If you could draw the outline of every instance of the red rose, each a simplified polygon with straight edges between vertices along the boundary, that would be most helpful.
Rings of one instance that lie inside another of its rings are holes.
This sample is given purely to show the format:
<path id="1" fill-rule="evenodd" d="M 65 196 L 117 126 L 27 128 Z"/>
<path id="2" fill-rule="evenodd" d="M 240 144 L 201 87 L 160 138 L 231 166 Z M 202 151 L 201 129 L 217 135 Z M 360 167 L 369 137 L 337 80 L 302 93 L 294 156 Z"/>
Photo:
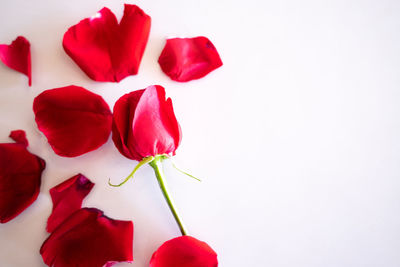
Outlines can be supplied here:
<path id="1" fill-rule="evenodd" d="M 140 161 L 149 156 L 164 155 L 174 155 L 181 139 L 181 131 L 173 110 L 171 98 L 165 99 L 165 90 L 161 85 L 150 86 L 143 90 L 134 91 L 121 97 L 115 104 L 114 109 L 112 133 L 112 138 L 120 153 L 128 158 Z"/>
<path id="2" fill-rule="evenodd" d="M 134 160 L 140 161 L 132 172 L 124 181 L 117 185 L 109 184 L 113 186 L 120 186 L 127 182 L 142 165 L 149 163 L 153 168 L 163 193 L 172 212 L 183 234 L 187 233 L 186 232 L 167 190 L 160 165 L 161 161 L 171 155 L 174 155 L 181 139 L 181 131 L 173 110 L 171 98 L 165 99 L 165 90 L 161 85 L 150 86 L 145 89 L 132 92 L 123 96 L 115 103 L 113 119 L 112 136 L 114 143 L 122 155 Z"/>

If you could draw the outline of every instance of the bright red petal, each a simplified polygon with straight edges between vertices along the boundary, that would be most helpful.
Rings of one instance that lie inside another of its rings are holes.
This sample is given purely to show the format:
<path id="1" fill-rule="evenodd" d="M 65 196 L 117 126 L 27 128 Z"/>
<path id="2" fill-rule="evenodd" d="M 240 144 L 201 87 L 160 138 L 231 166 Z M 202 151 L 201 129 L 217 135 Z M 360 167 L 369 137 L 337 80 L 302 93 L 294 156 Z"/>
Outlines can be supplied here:
<path id="1" fill-rule="evenodd" d="M 217 255 L 213 249 L 207 244 L 192 237 L 188 236 L 182 236 L 170 240 L 166 242 L 158 248 L 158 250 L 154 253 L 150 262 L 150 267 L 217 267 L 218 265 Z"/>
<path id="2" fill-rule="evenodd" d="M 4 44 L 0 44 L 0 60 L 8 67 L 24 74 L 29 77 L 29 85 L 30 87 L 32 82 L 31 71 L 31 60 L 30 45 L 29 41 L 25 38 L 21 36 L 19 36 L 9 45 Z"/>
<path id="3" fill-rule="evenodd" d="M 198 79 L 206 75 L 223 64 L 216 49 L 209 39 L 205 37 L 197 37 L 195 38 L 178 38 L 168 39 L 164 48 L 158 60 L 158 61 L 163 72 L 173 80 L 180 82 L 186 82 L 194 79 Z"/>
<path id="4" fill-rule="evenodd" d="M 132 124 L 135 112 L 136 107 L 144 91 L 145 90 L 138 90 L 124 95 L 115 103 L 113 111 L 113 117 L 112 138 L 116 147 L 117 147 L 121 154 L 125 156 L 130 159 L 141 161 L 143 157 L 135 151 L 133 138 L 132 131 Z"/>
<path id="5" fill-rule="evenodd" d="M 150 86 L 145 90 L 136 107 L 135 114 L 132 125 L 132 129 L 135 145 L 135 150 L 144 157 L 152 156 L 160 154 L 169 154 L 174 153 L 178 146 L 181 138 L 180 129 L 172 108 L 171 99 L 165 100 L 165 89 L 161 86 L 155 85 L 157 86 Z"/>
<path id="6" fill-rule="evenodd" d="M 112 122 L 112 115 L 109 107 L 102 97 L 87 90 L 81 87 L 73 86 L 59 88 L 45 91 L 36 97 L 34 101 L 33 108 L 35 115 L 35 119 L 39 129 L 44 133 L 56 154 L 68 157 L 75 157 L 96 149 L 105 143 L 110 135 Z"/>
<path id="7" fill-rule="evenodd" d="M 90 78 L 96 81 L 103 81 L 118 82 L 127 76 L 137 74 L 139 67 L 147 42 L 150 30 L 151 18 L 141 10 L 138 6 L 134 5 L 125 4 L 124 14 L 119 24 L 114 14 L 108 8 L 104 8 L 95 15 L 90 18 L 85 19 L 68 29 L 64 36 L 63 43 L 64 50 L 79 66 Z"/>
<path id="8" fill-rule="evenodd" d="M 113 139 L 116 146 L 122 154 L 129 158 L 140 161 L 145 157 L 163 154 L 174 154 L 181 140 L 181 131 L 173 110 L 171 99 L 165 99 L 165 89 L 157 85 L 155 86 L 150 86 L 144 90 L 140 90 L 132 92 L 121 97 L 116 103 L 114 107 L 113 128 Z"/>
<path id="9" fill-rule="evenodd" d="M 72 267 L 70 266 L 93 267 L 112 266 L 115 262 L 129 261 L 133 261 L 133 223 L 130 221 L 125 221 L 115 220 L 104 216 L 102 211 L 92 208 L 83 208 L 74 213 L 69 217 L 58 227 L 51 234 L 43 244 L 40 250 L 43 260 L 48 266 L 57 267 Z"/>
<path id="10" fill-rule="evenodd" d="M 94 185 L 91 181 L 81 174 L 78 174 L 56 186 L 50 189 L 50 193 L 53 203 L 53 208 L 52 213 L 48 219 L 47 224 L 47 231 L 51 232 L 67 218 L 73 213 L 81 208 L 82 202 L 85 197 L 89 194 Z"/>
<path id="11" fill-rule="evenodd" d="M 4 143 L 0 144 L 0 223 L 6 223 L 18 215 L 33 203 L 36 199 L 39 193 L 40 188 L 42 171 L 44 170 L 45 166 L 44 160 L 26 150 L 27 140 L 22 138 L 22 133 L 25 134 L 22 130 L 11 132 L 11 136 L 22 143 Z"/>
<path id="12" fill-rule="evenodd" d="M 118 71 L 115 71 L 116 75 L 116 81 L 120 81 L 127 76 L 137 74 L 148 39 L 151 25 L 151 18 L 141 10 L 138 6 L 134 5 L 124 4 L 124 14 L 121 20 L 119 30 L 121 38 L 121 42 L 114 45 L 117 58 L 115 62 L 118 67 Z"/>

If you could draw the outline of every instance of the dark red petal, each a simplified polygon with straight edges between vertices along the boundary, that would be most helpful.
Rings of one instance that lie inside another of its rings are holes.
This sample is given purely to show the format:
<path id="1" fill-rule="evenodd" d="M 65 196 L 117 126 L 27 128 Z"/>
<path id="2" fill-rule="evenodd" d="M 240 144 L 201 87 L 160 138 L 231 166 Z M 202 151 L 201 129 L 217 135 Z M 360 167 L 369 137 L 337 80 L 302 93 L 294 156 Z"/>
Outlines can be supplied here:
<path id="1" fill-rule="evenodd" d="M 173 110 L 171 99 L 165 99 L 165 89 L 161 86 L 150 86 L 144 90 L 135 91 L 121 97 L 116 103 L 114 107 L 113 139 L 115 144 L 121 153 L 127 157 L 133 159 L 140 161 L 145 157 L 163 154 L 174 154 L 181 140 L 181 131 Z"/>
<path id="2" fill-rule="evenodd" d="M 93 183 L 82 174 L 78 174 L 56 186 L 50 189 L 50 193 L 52 200 L 53 204 L 53 208 L 52 213 L 48 219 L 47 224 L 47 231 L 51 232 L 60 224 L 73 213 L 81 208 L 82 203 L 83 199 L 87 196 L 95 184 Z"/>
<path id="3" fill-rule="evenodd" d="M 68 86 L 60 88 L 47 90 L 36 97 L 34 101 L 33 108 L 37 125 L 47 138 L 55 153 L 61 156 L 71 157 L 78 156 L 96 149 L 105 143 L 110 135 L 112 122 L 112 115 L 109 107 L 102 97 L 87 90 L 81 87 L 73 86 Z"/>
<path id="4" fill-rule="evenodd" d="M 92 208 L 84 208 L 75 212 L 69 217 L 58 227 L 51 234 L 43 244 L 40 250 L 43 260 L 48 266 L 59 267 L 72 267 L 70 266 L 93 267 L 112 266 L 115 262 L 129 261 L 133 261 L 133 223 L 130 221 L 125 221 L 115 220 L 104 216 L 102 211 Z"/>
<path id="5" fill-rule="evenodd" d="M 22 73 L 28 76 L 29 82 L 30 87 L 32 82 L 31 71 L 31 61 L 30 44 L 28 40 L 22 36 L 18 36 L 10 45 L 0 44 L 0 59 L 4 64 L 10 68 Z"/>
<path id="6" fill-rule="evenodd" d="M 29 144 L 28 140 L 27 140 L 25 131 L 21 130 L 14 130 L 13 132 L 12 130 L 9 136 L 12 139 L 17 143 L 23 145 L 25 147 L 27 147 Z"/>
<path id="7" fill-rule="evenodd" d="M 134 5 L 125 4 L 124 14 L 119 24 L 114 14 L 108 8 L 104 8 L 95 15 L 90 18 L 86 18 L 68 29 L 63 38 L 63 47 L 66 52 L 90 78 L 96 81 L 103 81 L 118 82 L 127 76 L 137 74 L 139 67 L 147 42 L 150 30 L 151 18 L 141 10 L 138 6 Z"/>
<path id="8" fill-rule="evenodd" d="M 209 39 L 205 37 L 197 37 L 193 38 L 178 38 L 168 39 L 164 48 L 158 60 L 160 66 L 164 73 L 168 75 L 173 80 L 181 82 L 186 82 L 194 79 L 198 79 L 206 75 L 223 64 L 216 49 Z"/>
<path id="9" fill-rule="evenodd" d="M 158 248 L 158 250 L 154 253 L 150 262 L 150 267 L 217 267 L 218 265 L 217 255 L 213 249 L 207 244 L 192 237 L 188 236 L 182 236 L 170 240 L 166 242 Z"/>
<path id="10" fill-rule="evenodd" d="M 142 90 L 138 90 L 124 95 L 115 103 L 113 111 L 113 117 L 112 138 L 116 147 L 117 147 L 121 154 L 125 156 L 130 159 L 141 161 L 144 158 L 134 150 L 134 142 L 132 132 L 132 124 L 137 104 L 145 89 Z"/>
<path id="11" fill-rule="evenodd" d="M 6 223 L 18 215 L 33 203 L 36 199 L 39 193 L 42 173 L 45 167 L 45 161 L 26 150 L 27 141 L 21 144 L 17 143 L 4 143 L 0 144 L 0 223 Z M 24 132 L 20 130 L 11 133 L 19 133 Z M 23 140 L 18 137 L 17 140 Z"/>

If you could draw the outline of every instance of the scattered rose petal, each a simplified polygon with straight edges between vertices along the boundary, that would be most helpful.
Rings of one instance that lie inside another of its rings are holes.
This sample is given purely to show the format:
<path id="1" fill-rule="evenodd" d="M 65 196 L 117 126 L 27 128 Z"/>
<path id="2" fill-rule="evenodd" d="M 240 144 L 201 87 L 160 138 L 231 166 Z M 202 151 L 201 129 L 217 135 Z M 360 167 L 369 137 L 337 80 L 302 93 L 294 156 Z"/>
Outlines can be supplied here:
<path id="1" fill-rule="evenodd" d="M 48 219 L 47 226 L 47 232 L 53 232 L 56 227 L 60 224 L 73 213 L 81 208 L 82 203 L 83 199 L 87 196 L 95 184 L 93 183 L 82 174 L 78 174 L 56 186 L 50 189 L 50 193 L 52 200 L 53 204 L 53 208 L 52 213 Z"/>
<path id="2" fill-rule="evenodd" d="M 29 145 L 28 140 L 27 140 L 25 131 L 21 130 L 15 130 L 10 133 L 9 137 L 15 141 L 15 142 L 24 146 L 25 147 L 27 147 Z"/>
<path id="3" fill-rule="evenodd" d="M 114 14 L 107 8 L 103 8 L 95 15 L 90 18 L 85 19 L 68 29 L 64 36 L 63 43 L 63 47 L 66 52 L 90 78 L 96 81 L 103 81 L 118 82 L 128 76 L 133 75 L 138 73 L 139 66 L 145 49 L 149 35 L 151 22 L 151 18 L 141 10 L 138 6 L 134 5 L 125 4 L 124 14 L 119 24 Z"/>
<path id="4" fill-rule="evenodd" d="M 61 156 L 72 157 L 78 156 L 96 149 L 105 143 L 110 135 L 112 122 L 112 115 L 109 107 L 102 97 L 78 86 L 69 86 L 60 88 L 47 90 L 36 97 L 33 104 L 33 108 L 36 122 L 40 131 L 44 133 L 55 153 Z"/>
<path id="5" fill-rule="evenodd" d="M 48 266 L 57 267 L 69 267 L 73 266 L 92 267 L 112 266 L 114 263 L 133 260 L 133 223 L 129 221 L 114 220 L 105 216 L 102 211 L 92 208 L 83 208 L 74 213 L 55 229 L 43 244 L 40 250 L 43 260 Z"/>
<path id="6" fill-rule="evenodd" d="M 4 143 L 0 144 L 0 223 L 5 223 L 13 219 L 28 207 L 36 200 L 39 193 L 42 173 L 45 167 L 45 161 L 33 154 L 27 151 L 28 142 L 26 139 L 24 130 L 12 131 L 10 137 L 14 139 L 17 143 Z"/>
<path id="7" fill-rule="evenodd" d="M 22 36 L 18 36 L 10 45 L 0 44 L 0 59 L 4 64 L 10 68 L 15 70 L 28 76 L 29 81 L 28 82 L 30 87 L 32 83 L 31 70 L 31 61 L 30 44 L 28 40 Z"/>
<path id="8" fill-rule="evenodd" d="M 173 80 L 180 82 L 185 82 L 203 77 L 223 64 L 216 49 L 209 39 L 205 37 L 196 37 L 194 38 L 178 38 L 168 39 L 164 48 L 158 60 L 158 61 L 163 72 Z"/>
<path id="9" fill-rule="evenodd" d="M 145 157 L 163 154 L 174 154 L 181 140 L 181 130 L 174 113 L 171 98 L 165 99 L 165 90 L 162 86 L 154 85 L 142 90 L 135 91 L 124 95 L 115 103 L 113 121 L 113 140 L 120 153 L 129 158 L 140 161 Z"/>
<path id="10" fill-rule="evenodd" d="M 188 236 L 182 236 L 170 240 L 161 245 L 153 255 L 150 262 L 150 267 L 218 267 L 217 253 L 207 244 L 192 237 Z"/>

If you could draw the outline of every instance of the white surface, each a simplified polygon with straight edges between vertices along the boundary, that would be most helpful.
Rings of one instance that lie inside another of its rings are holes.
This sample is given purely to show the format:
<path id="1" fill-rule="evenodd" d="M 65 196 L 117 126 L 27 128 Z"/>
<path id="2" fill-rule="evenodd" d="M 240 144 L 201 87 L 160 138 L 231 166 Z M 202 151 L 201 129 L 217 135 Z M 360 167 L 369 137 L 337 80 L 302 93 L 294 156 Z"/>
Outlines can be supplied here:
<path id="1" fill-rule="evenodd" d="M 38 251 L 46 237 L 45 224 L 52 206 L 47 190 L 80 171 L 97 184 L 83 204 L 103 209 L 108 216 L 119 219 L 133 219 L 135 226 L 134 251 L 135 263 L 123 263 L 116 266 L 146 266 L 154 250 L 163 242 L 180 234 L 160 192 L 151 168 L 147 166 L 139 171 L 133 181 L 118 190 L 106 185 L 109 176 L 115 182 L 127 175 L 136 164 L 118 153 L 111 140 L 98 150 L 74 159 L 63 158 L 55 155 L 36 126 L 31 108 L 34 97 L 46 89 L 75 84 L 102 95 L 111 107 L 122 94 L 154 84 L 164 85 L 173 101 L 177 117 L 183 129 L 183 141 L 175 159 L 181 166 L 204 180 L 200 184 L 182 175 L 166 164 L 166 174 L 177 205 L 192 235 L 209 243 L 218 253 L 221 267 L 400 267 L 400 118 L 400 2 L 395 0 L 281 1 L 215 1 L 209 0 L 127 1 L 138 5 L 153 18 L 150 38 L 138 75 L 129 77 L 118 84 L 92 82 L 64 52 L 61 45 L 62 36 L 69 26 L 107 6 L 120 17 L 123 9 L 123 1 L 99 1 L 3 0 L 0 9 L 0 43 L 9 43 L 18 35 L 24 35 L 32 43 L 33 85 L 30 89 L 24 76 L 0 65 L 0 142 L 8 142 L 9 130 L 22 129 L 27 131 L 31 151 L 45 159 L 47 163 L 39 198 L 32 206 L 11 222 L 0 226 L 0 267 L 34 267 L 45 266 Z M 208 36 L 219 51 L 225 65 L 203 79 L 183 84 L 171 81 L 160 70 L 157 60 L 167 36 Z"/>

